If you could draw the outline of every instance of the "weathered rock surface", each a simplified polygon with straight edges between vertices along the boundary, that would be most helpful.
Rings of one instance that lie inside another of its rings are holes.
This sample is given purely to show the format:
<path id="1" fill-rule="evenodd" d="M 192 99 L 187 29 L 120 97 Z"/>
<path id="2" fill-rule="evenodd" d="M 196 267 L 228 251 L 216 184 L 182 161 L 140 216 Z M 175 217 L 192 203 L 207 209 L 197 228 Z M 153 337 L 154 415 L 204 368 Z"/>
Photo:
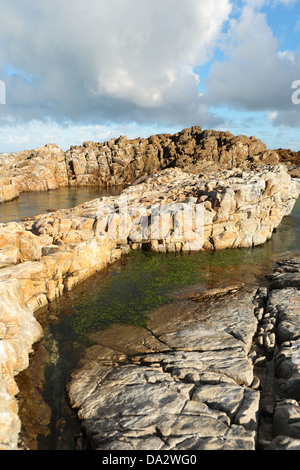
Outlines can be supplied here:
<path id="1" fill-rule="evenodd" d="M 299 178 L 300 176 L 300 151 L 296 152 L 289 149 L 283 149 L 281 148 L 276 150 L 276 152 L 279 156 L 279 158 L 281 162 L 286 164 L 289 172 L 291 176 Z"/>
<path id="2" fill-rule="evenodd" d="M 1 379 L 0 448 L 17 448 L 19 424 L 17 411 L 15 375 L 27 367 L 29 354 L 34 343 L 40 338 L 42 331 L 34 316 L 35 311 L 118 258 L 131 249 L 144 248 L 159 251 L 186 251 L 203 249 L 210 250 L 250 246 L 263 243 L 270 238 L 284 216 L 289 215 L 299 194 L 299 181 L 290 177 L 284 166 L 261 166 L 250 171 L 244 168 L 202 173 L 203 167 L 198 165 L 198 170 L 188 173 L 178 168 L 166 169 L 138 182 L 122 194 L 127 206 L 125 213 L 120 210 L 120 198 L 104 198 L 87 203 L 71 210 L 64 210 L 38 216 L 21 224 L 0 224 L 0 355 Z M 163 368 L 175 369 L 189 353 L 191 361 L 204 361 L 204 370 L 211 369 L 216 373 L 220 389 L 225 391 L 222 407 L 217 409 L 221 414 L 216 424 L 226 428 L 226 446 L 253 448 L 255 437 L 251 426 L 257 405 L 245 407 L 252 410 L 249 417 L 243 403 L 257 403 L 256 396 L 250 389 L 252 377 L 247 360 L 251 334 L 240 329 L 249 320 L 239 319 L 237 329 L 228 317 L 230 327 L 220 322 L 225 331 L 213 338 L 214 347 L 220 342 L 221 351 L 225 343 L 235 359 L 228 362 L 219 352 L 211 356 L 204 351 L 200 351 L 197 337 L 192 337 L 192 330 L 186 332 L 191 344 L 191 351 L 180 350 L 182 338 L 172 331 L 162 334 L 159 341 L 151 335 L 146 339 L 161 346 L 155 351 L 162 352 L 161 344 L 170 344 L 174 357 L 167 355 L 174 363 L 160 362 L 162 382 L 169 382 L 174 398 L 167 410 L 169 425 L 160 427 L 158 432 L 170 446 L 174 425 L 174 411 L 183 404 L 182 400 L 202 403 L 208 400 L 206 390 L 201 386 L 214 384 L 216 377 L 201 379 L 194 401 L 190 400 L 191 384 L 182 384 L 174 383 L 173 373 L 166 375 Z M 54 145 L 26 155 L 2 156 L 1 165 L 7 172 L 6 181 L 18 191 L 49 189 L 69 184 L 92 184 L 89 175 L 94 174 L 93 159 L 88 151 L 84 160 L 80 149 L 72 149 L 78 157 L 78 166 L 73 155 L 66 161 L 62 151 Z M 108 147 L 114 156 L 107 170 L 111 184 L 135 181 L 137 176 L 152 172 L 156 165 L 147 167 L 141 162 L 141 173 L 137 172 L 137 157 L 130 167 L 131 156 L 125 138 L 116 143 L 125 153 L 118 154 L 113 142 Z M 265 162 L 270 155 L 266 156 L 262 147 L 252 138 L 246 144 L 242 138 L 238 146 L 242 153 L 237 152 L 237 142 L 228 135 L 225 142 L 213 155 L 216 162 L 220 161 L 220 148 L 224 157 L 230 152 L 229 166 L 246 160 Z M 178 134 L 176 144 L 171 140 L 168 151 L 163 151 L 164 166 L 181 165 L 176 149 L 183 145 L 186 153 L 186 138 L 196 165 L 198 161 L 193 141 L 203 132 L 196 129 Z M 171 220 L 168 203 L 178 208 L 202 206 L 202 230 L 200 239 L 193 223 L 185 224 L 186 232 L 177 231 L 183 224 L 173 211 Z M 178 449 L 183 435 L 190 435 L 190 416 L 194 412 L 189 409 L 185 414 L 186 426 L 173 433 Z M 145 384 L 145 374 L 137 378 L 131 363 L 126 369 L 136 384 Z M 152 214 L 155 222 L 150 229 L 145 223 Z M 240 445 L 237 436 L 241 431 L 245 438 Z M 216 135 L 212 134 L 211 146 L 215 146 Z M 148 394 L 153 395 L 151 379 Z M 220 445 L 218 438 L 214 436 L 216 448 Z M 106 168 L 105 161 L 100 159 L 101 167 Z M 204 341 L 210 341 L 211 329 Z M 187 167 L 183 152 L 182 155 L 183 166 Z M 231 398 L 229 403 L 225 400 L 228 393 Z M 139 371 L 144 362 L 141 357 Z M 150 138 L 152 143 L 160 138 Z M 214 399 L 209 406 L 214 409 Z M 92 145 L 85 143 L 85 150 Z M 100 178 L 96 170 L 97 184 Z M 203 435 L 199 437 L 204 446 Z M 203 151 L 208 154 L 207 145 Z M 149 371 L 146 363 L 145 373 Z"/>
<path id="3" fill-rule="evenodd" d="M 178 169 L 165 170 L 126 190 L 123 194 L 127 204 L 125 218 L 127 222 L 125 233 L 116 235 L 116 230 L 124 227 L 120 220 L 125 215 L 120 212 L 119 198 L 104 198 L 90 202 L 71 210 L 65 210 L 39 216 L 22 224 L 1 225 L 0 247 L 1 261 L 0 281 L 2 285 L 1 309 L 7 312 L 7 297 L 11 298 L 16 312 L 20 310 L 27 312 L 16 316 L 14 330 L 5 318 L 2 322 L 2 343 L 3 353 L 1 357 L 2 375 L 7 377 L 7 383 L 13 383 L 13 376 L 26 366 L 24 347 L 30 352 L 32 343 L 36 341 L 38 327 L 33 318 L 33 312 L 61 295 L 65 289 L 69 290 L 76 284 L 121 256 L 130 249 L 144 247 L 158 251 L 174 251 L 228 248 L 262 243 L 268 239 L 283 217 L 291 212 L 299 192 L 297 180 L 292 180 L 282 166 L 275 166 L 249 172 L 238 172 L 234 170 L 212 175 L 189 175 Z M 153 234 L 153 225 L 147 226 L 147 234 L 143 233 L 143 220 L 149 221 L 150 211 L 155 207 L 154 216 L 170 219 L 169 211 L 157 212 L 157 207 L 165 208 L 170 204 L 203 204 L 204 216 L 203 239 L 195 239 L 195 230 L 191 223 L 186 233 L 177 234 L 174 213 L 173 222 L 161 227 L 167 230 L 166 234 L 157 232 L 158 224 Z M 34 331 L 27 333 L 28 341 L 24 345 L 23 332 L 32 323 Z M 14 349 L 20 349 L 20 357 L 7 352 L 13 343 Z M 32 321 L 23 326 L 23 318 L 32 315 Z M 12 399 L 16 392 L 13 386 L 9 395 Z M 176 337 L 167 339 L 176 345 Z M 12 281 L 18 285 L 11 291 Z M 139 215 L 135 216 L 137 204 Z M 108 207 L 108 212 L 102 211 Z"/>
<path id="4" fill-rule="evenodd" d="M 231 449 L 300 450 L 300 306 L 299 285 L 300 259 L 296 257 L 278 263 L 273 275 L 269 277 L 270 286 L 252 290 L 239 285 L 208 291 L 205 296 L 191 295 L 181 296 L 181 303 L 161 308 L 152 313 L 147 331 L 129 327 L 122 336 L 117 326 L 110 331 L 90 335 L 96 343 L 87 352 L 77 371 L 73 373 L 68 389 L 71 404 L 78 410 L 89 448 L 104 450 L 135 449 L 226 450 Z"/>
<path id="5" fill-rule="evenodd" d="M 300 285 L 299 281 L 300 265 L 300 258 L 295 257 L 278 262 L 277 267 L 269 278 L 269 288 L 265 295 L 265 300 L 261 305 L 258 318 L 259 324 L 255 342 L 259 349 L 257 362 L 264 356 L 269 379 L 265 385 L 267 397 L 267 401 L 262 408 L 262 413 L 267 415 L 269 431 L 267 438 L 263 430 L 261 447 L 270 450 L 300 450 L 300 345 L 299 341 L 300 335 Z"/>
<path id="6" fill-rule="evenodd" d="M 54 189 L 68 185 L 68 182 L 64 152 L 60 148 L 53 144 L 47 144 L 46 146 L 34 150 L 19 152 L 15 154 L 0 154 L 0 203 L 16 198 L 21 192 L 36 191 L 44 191 Z"/>
<path id="7" fill-rule="evenodd" d="M 20 152 L 13 154 L 0 154 L 0 203 L 15 198 L 23 191 L 37 191 L 53 189 L 64 186 L 102 186 L 127 185 L 131 184 L 137 179 L 167 168 L 177 167 L 189 172 L 197 173 L 213 169 L 250 168 L 268 164 L 277 164 L 281 161 L 286 164 L 293 162 L 289 168 L 295 176 L 299 176 L 295 169 L 295 157 L 289 152 L 268 150 L 262 142 L 254 137 L 235 136 L 228 132 L 209 130 L 202 130 L 198 125 L 173 135 L 165 134 L 152 136 L 146 139 L 139 138 L 130 140 L 123 136 L 103 143 L 87 142 L 80 146 L 72 146 L 66 153 L 54 144 L 49 144 L 39 149 Z"/>
<path id="8" fill-rule="evenodd" d="M 128 327 L 122 335 L 118 334 L 118 326 L 111 331 L 92 335 L 95 345 L 88 350 L 79 370 L 73 376 L 67 388 L 72 405 L 78 409 L 89 447 L 100 450 L 255 450 L 259 401 L 259 393 L 254 387 L 253 364 L 249 354 L 257 325 L 254 302 L 257 289 L 242 290 L 239 294 L 228 294 L 221 300 L 212 298 L 210 302 L 182 301 L 179 305 L 163 307 L 151 314 L 147 330 Z"/>
<path id="9" fill-rule="evenodd" d="M 91 241 L 95 237 L 101 240 L 114 239 L 120 247 L 145 248 L 160 252 L 173 251 L 213 250 L 260 245 L 269 239 L 284 217 L 290 214 L 299 195 L 299 183 L 297 179 L 292 179 L 282 165 L 273 167 L 267 166 L 253 171 L 227 170 L 205 175 L 188 174 L 179 169 L 169 169 L 150 176 L 145 180 L 128 188 L 118 197 L 103 198 L 82 205 L 80 209 L 61 211 L 35 218 L 34 222 L 28 222 L 26 227 L 39 237 L 46 246 L 43 250 L 44 254 L 54 251 L 64 251 L 68 244 Z"/>
<path id="10" fill-rule="evenodd" d="M 275 406 L 273 420 L 273 439 L 270 445 L 270 449 L 283 450 L 300 450 L 300 444 L 300 330 L 300 258 L 293 258 L 279 263 L 274 273 L 270 278 L 270 284 L 271 292 L 268 304 L 268 308 L 277 319 L 276 340 L 278 347 L 274 356 L 274 363 L 276 379 L 277 393 L 277 399 Z"/>
<path id="11" fill-rule="evenodd" d="M 10 223 L 6 225 L 0 224 L 0 268 L 18 264 L 25 261 L 33 261 L 40 260 L 41 256 L 41 245 L 39 239 L 31 233 L 16 223 Z"/>

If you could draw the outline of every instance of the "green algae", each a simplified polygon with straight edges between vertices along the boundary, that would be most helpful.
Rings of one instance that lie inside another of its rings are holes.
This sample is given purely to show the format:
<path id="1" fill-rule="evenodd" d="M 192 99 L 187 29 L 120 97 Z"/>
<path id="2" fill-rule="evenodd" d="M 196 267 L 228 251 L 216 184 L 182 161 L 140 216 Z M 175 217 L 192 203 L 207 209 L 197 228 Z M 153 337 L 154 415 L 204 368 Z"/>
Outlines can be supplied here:
<path id="1" fill-rule="evenodd" d="M 81 340 L 87 339 L 89 333 L 107 328 L 114 323 L 146 327 L 149 312 L 161 306 L 175 301 L 172 294 L 174 290 L 194 285 L 201 285 L 205 288 L 214 286 L 223 282 L 243 282 L 247 284 L 264 283 L 265 275 L 271 271 L 277 255 L 298 250 L 300 245 L 300 200 L 298 200 L 292 216 L 284 219 L 270 241 L 261 246 L 251 248 L 222 250 L 217 252 L 204 252 L 185 254 L 173 253 L 161 254 L 145 251 L 132 251 L 123 261 L 121 266 L 117 263 L 107 278 L 91 292 L 85 292 L 73 303 L 72 327 L 74 334 Z"/>

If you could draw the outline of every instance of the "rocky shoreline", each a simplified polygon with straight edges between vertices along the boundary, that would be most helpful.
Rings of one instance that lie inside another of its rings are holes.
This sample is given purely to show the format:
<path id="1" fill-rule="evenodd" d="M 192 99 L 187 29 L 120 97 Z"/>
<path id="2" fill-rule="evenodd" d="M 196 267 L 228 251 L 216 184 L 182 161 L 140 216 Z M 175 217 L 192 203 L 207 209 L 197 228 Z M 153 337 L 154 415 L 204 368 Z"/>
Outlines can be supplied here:
<path id="1" fill-rule="evenodd" d="M 55 144 L 48 144 L 41 148 L 9 154 L 0 154 L 0 203 L 16 198 L 23 192 L 44 191 L 69 186 L 97 186 L 101 187 L 126 186 L 133 184 L 138 178 L 153 174 L 164 169 L 177 167 L 191 173 L 198 173 L 218 170 L 222 168 L 227 170 L 235 168 L 250 169 L 263 165 L 276 165 L 282 162 L 287 167 L 290 174 L 295 177 L 299 177 L 300 158 L 298 153 L 283 149 L 273 150 L 268 150 L 265 144 L 253 136 L 249 137 L 243 135 L 235 136 L 230 133 L 212 130 L 203 130 L 197 125 L 172 135 L 168 134 L 155 135 L 148 138 L 140 138 L 129 140 L 124 136 L 101 143 L 86 142 L 79 146 L 72 146 L 65 152 Z"/>
<path id="2" fill-rule="evenodd" d="M 153 312 L 146 330 L 128 327 L 121 337 L 118 325 L 108 333 L 104 332 L 93 335 L 94 345 L 88 349 L 79 369 L 72 376 L 67 388 L 72 406 L 78 410 L 86 448 L 96 450 L 300 450 L 299 432 L 300 418 L 299 385 L 300 376 L 299 319 L 300 257 L 281 261 L 270 278 L 269 287 L 227 286 L 227 289 L 214 289 L 209 300 L 187 294 L 182 296 L 180 304 Z"/>
<path id="3" fill-rule="evenodd" d="M 0 224 L 0 449 L 18 449 L 18 438 L 21 425 L 18 413 L 16 375 L 27 367 L 32 347 L 44 334 L 35 317 L 35 312 L 133 249 L 145 249 L 160 252 L 183 252 L 257 246 L 270 239 L 284 217 L 290 214 L 299 195 L 299 180 L 282 164 L 278 164 L 278 154 L 268 151 L 254 138 L 235 138 L 229 134 L 192 128 L 174 136 L 158 136 L 130 143 L 123 138 L 99 145 L 88 143 L 70 150 L 68 158 L 55 146 L 47 146 L 34 154 L 2 155 L 1 187 L 0 200 L 8 200 L 24 191 L 56 188 L 63 185 L 106 184 L 132 184 L 118 197 L 102 198 L 73 208 L 40 215 L 20 223 Z M 171 316 L 172 320 L 163 333 L 154 323 L 140 339 L 133 335 L 133 343 L 125 347 L 126 353 L 109 349 L 99 353 L 101 358 L 73 378 L 69 390 L 71 402 L 77 408 L 92 447 L 119 446 L 126 448 L 156 447 L 183 448 L 196 445 L 208 448 L 254 449 L 256 445 L 257 419 L 260 400 L 259 386 L 253 375 L 253 339 L 257 334 L 256 347 L 266 349 L 266 357 L 275 356 L 277 341 L 274 322 L 284 317 L 280 339 L 281 351 L 277 362 L 287 374 L 290 349 L 286 342 L 295 340 L 287 332 L 295 320 L 284 319 L 288 312 L 279 310 L 275 287 L 270 294 L 256 287 L 248 292 L 229 292 L 220 298 L 212 297 L 212 311 L 207 298 L 201 311 L 201 299 L 183 299 L 183 312 Z M 274 275 L 271 286 L 284 285 L 283 294 L 296 299 L 298 264 L 291 262 Z M 297 397 L 289 395 L 298 379 L 293 370 L 293 376 L 286 381 L 288 400 L 279 406 L 279 414 L 291 413 L 293 423 Z M 111 407 L 106 408 L 104 387 L 111 398 L 115 392 L 115 405 L 125 399 L 129 407 L 116 423 Z M 160 391 L 166 415 L 163 422 L 153 407 L 157 405 L 156 390 Z M 135 393 L 143 390 L 145 400 L 140 411 L 132 410 Z M 197 421 L 205 435 L 191 433 L 193 419 Z M 267 326 L 265 322 L 273 305 L 277 313 Z M 195 218 L 185 217 L 189 210 L 199 215 L 199 227 Z M 264 360 L 264 355 L 259 353 L 254 362 L 257 368 Z M 286 291 L 282 278 L 289 279 L 291 291 Z M 217 310 L 221 313 L 217 326 L 213 318 Z M 100 397 L 92 394 L 98 393 L 100 377 L 103 384 Z M 292 317 L 294 304 L 286 302 Z M 82 393 L 85 384 L 89 385 L 88 396 Z M 101 406 L 105 407 L 105 423 L 101 417 Z M 297 325 L 291 334 L 297 335 Z M 274 297 L 275 304 L 267 304 Z M 211 427 L 216 429 L 211 437 Z"/>

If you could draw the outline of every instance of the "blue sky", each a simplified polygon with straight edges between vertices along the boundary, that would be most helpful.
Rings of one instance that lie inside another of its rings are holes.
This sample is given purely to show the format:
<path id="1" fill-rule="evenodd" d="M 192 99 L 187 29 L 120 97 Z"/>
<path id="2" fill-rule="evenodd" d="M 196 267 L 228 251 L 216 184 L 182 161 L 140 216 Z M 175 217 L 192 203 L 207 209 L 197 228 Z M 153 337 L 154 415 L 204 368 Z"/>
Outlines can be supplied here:
<path id="1" fill-rule="evenodd" d="M 256 135 L 271 148 L 282 147 L 300 151 L 300 106 L 292 103 L 292 83 L 300 78 L 300 0 L 294 0 L 175 0 L 57 0 L 12 0 L 5 2 L 0 0 L 0 78 L 6 89 L 6 104 L 0 104 L 0 153 L 34 148 L 53 142 L 65 149 L 88 140 L 101 141 L 121 135 L 146 137 L 159 132 L 173 133 L 194 125 L 199 125 L 204 129 L 228 130 L 234 134 Z"/>

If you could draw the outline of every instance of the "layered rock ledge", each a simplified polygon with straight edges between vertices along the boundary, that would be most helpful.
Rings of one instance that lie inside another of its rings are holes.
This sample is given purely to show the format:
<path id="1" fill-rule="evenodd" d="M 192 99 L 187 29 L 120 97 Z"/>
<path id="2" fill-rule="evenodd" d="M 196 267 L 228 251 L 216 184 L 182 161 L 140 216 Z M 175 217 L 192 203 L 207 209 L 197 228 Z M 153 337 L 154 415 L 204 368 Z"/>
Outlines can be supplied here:
<path id="1" fill-rule="evenodd" d="M 129 140 L 124 136 L 101 143 L 86 142 L 79 146 L 72 146 L 65 152 L 53 143 L 41 148 L 9 154 L 0 154 L 0 203 L 18 197 L 20 193 L 30 191 L 43 191 L 68 186 L 97 186 L 102 187 L 132 184 L 137 178 L 152 174 L 164 169 L 177 167 L 189 172 L 198 173 L 212 169 L 217 170 L 221 167 L 225 169 L 239 168 L 244 169 L 256 167 L 260 165 L 284 163 L 293 176 L 299 177 L 299 159 L 294 152 L 281 150 L 267 150 L 266 145 L 254 137 L 249 137 L 241 135 L 235 136 L 228 132 L 209 130 L 202 130 L 198 125 L 173 135 L 165 134 L 156 135 L 144 139 L 140 138 Z"/>
<path id="2" fill-rule="evenodd" d="M 181 295 L 181 302 L 153 311 L 146 330 L 127 327 L 121 336 L 118 325 L 109 332 L 96 333 L 92 335 L 95 344 L 88 350 L 77 371 L 73 373 L 67 388 L 72 406 L 77 409 L 84 433 L 86 449 L 106 450 L 300 450 L 300 318 L 299 314 L 300 296 L 300 257 L 278 262 L 268 287 L 246 288 L 240 285 L 209 291 L 204 295 Z"/>
<path id="3" fill-rule="evenodd" d="M 33 313 L 79 283 L 132 249 L 143 248 L 159 251 L 176 251 L 211 250 L 252 246 L 263 243 L 271 237 L 274 230 L 285 216 L 289 215 L 299 194 L 299 184 L 297 179 L 292 179 L 283 165 L 260 167 L 251 171 L 238 169 L 202 174 L 189 174 L 177 168 L 164 170 L 138 182 L 123 192 L 122 197 L 126 204 L 126 212 L 120 211 L 120 198 L 114 197 L 92 201 L 72 209 L 43 214 L 20 224 L 0 224 L 0 364 L 1 368 L 0 387 L 1 404 L 0 417 L 0 448 L 5 449 L 17 448 L 20 425 L 16 399 L 17 389 L 14 377 L 28 365 L 28 357 L 33 345 L 42 335 L 42 330 Z M 218 424 L 227 431 L 228 440 L 235 446 L 235 437 L 246 421 L 247 448 L 252 448 L 254 440 L 251 424 L 255 410 L 251 405 L 251 418 L 244 418 L 245 411 L 243 403 L 257 402 L 257 395 L 251 391 L 252 377 L 247 356 L 255 321 L 249 296 L 246 319 L 242 316 L 238 323 L 252 325 L 246 339 L 241 339 L 238 330 L 225 326 L 220 338 L 221 342 L 227 338 L 234 357 L 237 351 L 243 355 L 236 360 L 242 364 L 241 377 L 232 371 L 230 364 L 223 366 L 230 369 L 219 378 L 219 365 L 211 368 L 217 367 L 217 376 L 205 379 L 205 383 L 216 380 L 221 382 L 220 388 L 232 391 L 234 404 L 223 403 L 231 421 L 223 414 L 218 415 Z M 172 208 L 170 217 L 169 205 L 178 209 L 201 206 L 201 236 L 193 223 L 188 222 L 185 233 L 177 233 L 182 226 Z M 186 403 L 193 387 L 183 384 L 180 398 L 174 380 L 162 370 L 161 381 L 166 381 L 177 398 L 169 410 L 171 415 Z M 130 363 L 127 368 L 133 375 L 132 381 L 141 380 L 140 385 L 149 381 L 144 377 L 136 378 L 134 368 Z M 193 402 L 185 414 L 188 423 L 188 415 L 193 413 Z M 150 226 L 144 223 L 152 216 L 156 222 Z M 146 360 L 144 372 L 152 374 Z M 168 437 L 168 430 L 159 429 L 164 437 Z M 210 358 L 203 356 L 202 360 L 209 365 Z M 199 353 L 197 348 L 190 353 Z M 202 395 L 199 389 L 199 402 Z M 170 223 L 164 223 L 165 217 Z"/>
<path id="4" fill-rule="evenodd" d="M 254 300 L 258 289 L 251 289 L 225 296 L 220 300 L 192 302 L 186 299 L 177 304 L 162 308 L 152 313 L 146 330 L 126 326 L 121 336 L 117 326 L 108 333 L 100 333 L 92 335 L 95 345 L 88 350 L 79 370 L 73 374 L 67 389 L 71 403 L 78 411 L 88 448 L 100 450 L 254 450 L 256 445 L 256 430 L 260 396 L 254 378 L 252 361 L 248 358 L 257 325 Z"/>

